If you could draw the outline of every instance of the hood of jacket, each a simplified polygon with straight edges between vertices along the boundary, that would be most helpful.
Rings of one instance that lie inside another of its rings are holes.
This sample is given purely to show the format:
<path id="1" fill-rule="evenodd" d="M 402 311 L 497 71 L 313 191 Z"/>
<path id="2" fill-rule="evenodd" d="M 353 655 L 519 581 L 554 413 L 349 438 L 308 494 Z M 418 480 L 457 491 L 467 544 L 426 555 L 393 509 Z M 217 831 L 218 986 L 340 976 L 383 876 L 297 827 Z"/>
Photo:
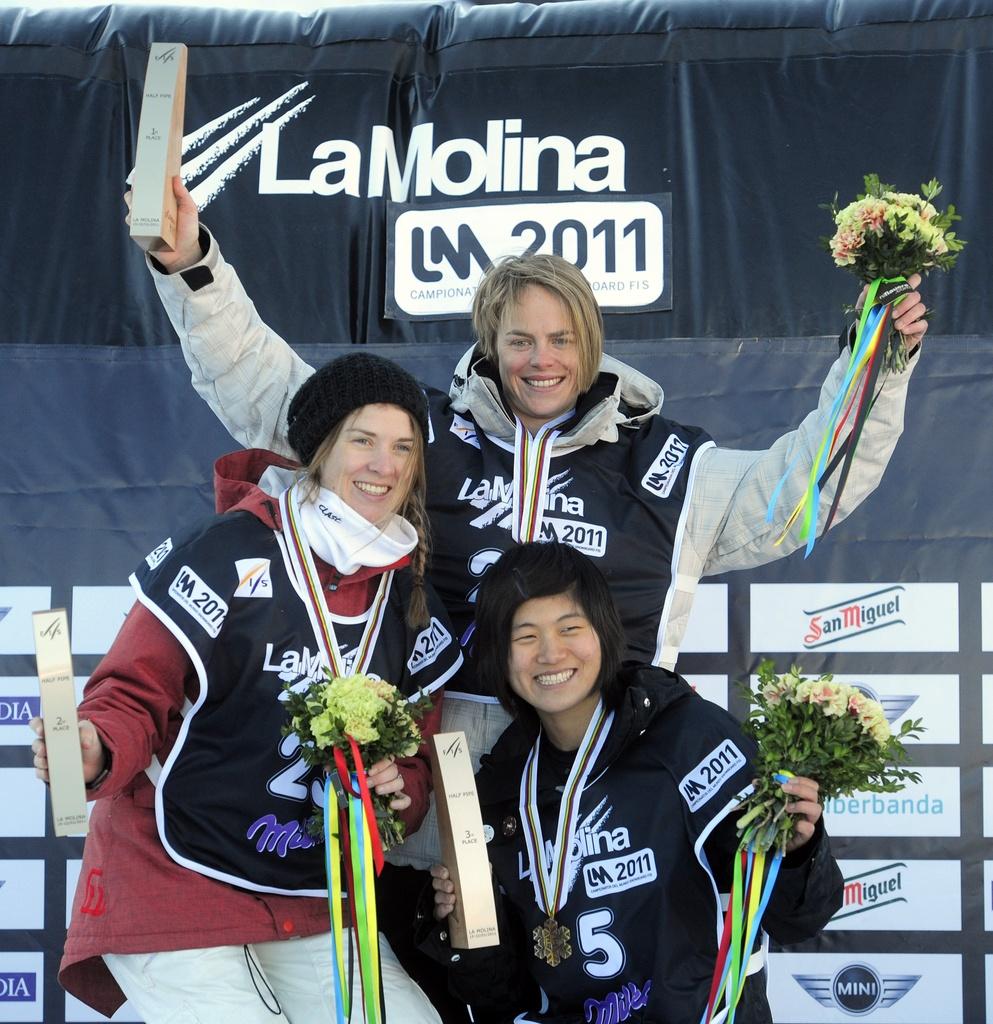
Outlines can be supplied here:
<path id="1" fill-rule="evenodd" d="M 662 387 L 642 373 L 608 355 L 603 355 L 599 375 L 590 390 L 579 397 L 576 416 L 564 428 L 555 442 L 556 447 L 574 448 L 593 444 L 599 441 L 615 442 L 620 428 L 637 428 L 647 419 L 660 413 L 664 398 Z M 481 429 L 491 436 L 512 441 L 515 435 L 515 421 L 504 403 L 497 370 L 475 345 L 463 355 L 455 369 L 450 394 L 454 411 L 470 414 Z"/>
<path id="2" fill-rule="evenodd" d="M 605 745 L 598 758 L 596 772 L 605 768 L 659 717 L 665 714 L 678 702 L 695 697 L 695 692 L 689 683 L 679 675 L 662 668 L 641 664 L 621 668 L 620 677 L 624 685 L 623 698 L 615 713 L 615 721 Z M 522 766 L 536 738 L 520 722 L 514 721 L 501 735 L 490 754 L 483 756 L 476 778 L 478 794 L 482 807 L 519 799 Z"/>
<path id="3" fill-rule="evenodd" d="M 277 499 L 282 490 L 293 482 L 301 468 L 299 463 L 267 450 L 259 449 L 246 449 L 219 456 L 214 465 L 215 512 L 220 513 L 235 511 L 249 511 L 271 528 L 280 528 Z"/>

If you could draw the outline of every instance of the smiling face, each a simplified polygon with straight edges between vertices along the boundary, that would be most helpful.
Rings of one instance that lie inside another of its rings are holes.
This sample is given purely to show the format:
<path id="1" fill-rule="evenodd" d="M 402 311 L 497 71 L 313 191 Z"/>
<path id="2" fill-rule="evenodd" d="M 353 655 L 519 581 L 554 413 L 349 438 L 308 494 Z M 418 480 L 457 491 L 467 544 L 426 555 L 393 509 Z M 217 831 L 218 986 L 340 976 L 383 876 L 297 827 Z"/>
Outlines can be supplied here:
<path id="1" fill-rule="evenodd" d="M 512 621 L 508 662 L 509 683 L 514 695 L 533 707 L 553 743 L 562 750 L 577 749 L 599 700 L 601 659 L 600 641 L 587 616 L 570 593 L 545 597 L 529 599 L 518 607 Z"/>
<path id="2" fill-rule="evenodd" d="M 360 408 L 344 421 L 333 445 L 320 463 L 319 478 L 321 486 L 333 491 L 358 514 L 373 524 L 380 525 L 403 506 L 410 491 L 416 458 L 415 445 L 416 430 L 408 413 L 397 406 L 386 404 L 371 404 Z"/>
<path id="3" fill-rule="evenodd" d="M 579 355 L 573 323 L 565 303 L 555 294 L 541 286 L 531 285 L 522 292 L 519 301 L 510 305 L 501 323 L 496 342 L 499 371 L 503 391 L 512 411 L 532 433 L 545 423 L 556 418 L 574 407 L 580 391 Z"/>

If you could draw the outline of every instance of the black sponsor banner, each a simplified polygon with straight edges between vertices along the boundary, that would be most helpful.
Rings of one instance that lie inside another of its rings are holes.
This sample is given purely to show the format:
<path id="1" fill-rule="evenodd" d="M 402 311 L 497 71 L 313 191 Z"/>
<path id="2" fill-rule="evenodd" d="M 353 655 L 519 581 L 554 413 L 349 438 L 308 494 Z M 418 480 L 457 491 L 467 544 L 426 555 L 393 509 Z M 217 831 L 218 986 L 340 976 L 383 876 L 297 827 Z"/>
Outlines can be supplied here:
<path id="1" fill-rule="evenodd" d="M 387 273 L 390 203 L 456 207 L 517 202 L 535 207 L 534 222 L 554 231 L 552 203 L 671 195 L 671 301 L 619 306 L 605 292 L 608 336 L 618 340 L 718 337 L 808 336 L 826 333 L 858 287 L 817 245 L 831 224 L 820 204 L 855 195 L 867 170 L 910 190 L 936 175 L 964 217 L 960 232 L 971 244 L 952 275 L 933 275 L 927 289 L 948 333 L 981 334 L 993 320 L 993 299 L 985 285 L 989 191 L 981 169 L 993 163 L 993 127 L 982 101 L 993 87 L 993 20 L 964 0 L 944 0 L 913 12 L 900 4 L 858 9 L 755 3 L 715 20 L 713 4 L 555 4 L 544 7 L 384 5 L 314 16 L 158 10 L 154 17 L 119 7 L 19 17 L 17 11 L 0 11 L 0 97 L 6 154 L 5 271 L 0 343 L 166 345 L 174 342 L 122 222 L 124 181 L 132 162 L 147 47 L 151 39 L 180 39 L 190 46 L 183 173 L 261 311 L 297 344 L 465 341 L 467 327 L 459 318 L 424 323 L 397 301 Z M 588 237 L 590 258 L 609 236 Z M 563 229 L 564 250 L 582 244 Z"/>

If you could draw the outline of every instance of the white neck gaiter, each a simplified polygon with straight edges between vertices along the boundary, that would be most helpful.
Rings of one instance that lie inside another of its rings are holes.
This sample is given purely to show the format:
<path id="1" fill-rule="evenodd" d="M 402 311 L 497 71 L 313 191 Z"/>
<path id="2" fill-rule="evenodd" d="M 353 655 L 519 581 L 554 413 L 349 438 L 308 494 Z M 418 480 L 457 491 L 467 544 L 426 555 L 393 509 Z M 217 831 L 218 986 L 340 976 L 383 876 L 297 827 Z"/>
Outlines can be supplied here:
<path id="1" fill-rule="evenodd" d="M 393 564 L 412 551 L 419 541 L 414 527 L 400 515 L 394 513 L 383 527 L 372 523 L 362 517 L 330 490 L 320 486 L 311 498 L 299 504 L 301 526 L 309 545 L 319 558 L 332 565 L 343 575 L 350 575 L 362 566 L 383 567 Z M 301 493 L 297 484 L 297 497 Z"/>

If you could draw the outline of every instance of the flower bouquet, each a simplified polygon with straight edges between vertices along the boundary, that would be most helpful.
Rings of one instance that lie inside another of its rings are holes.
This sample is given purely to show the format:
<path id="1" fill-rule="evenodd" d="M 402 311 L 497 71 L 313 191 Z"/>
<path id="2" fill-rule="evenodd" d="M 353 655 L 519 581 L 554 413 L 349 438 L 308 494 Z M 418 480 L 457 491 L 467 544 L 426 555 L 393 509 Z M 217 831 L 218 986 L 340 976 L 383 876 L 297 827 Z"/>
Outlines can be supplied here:
<path id="1" fill-rule="evenodd" d="M 865 193 L 839 210 L 836 197 L 827 208 L 832 215 L 836 229 L 833 236 L 823 238 L 822 243 L 831 254 L 836 265 L 848 268 L 865 283 L 897 284 L 913 273 L 925 274 L 934 267 L 947 271 L 955 264 L 958 253 L 966 243 L 949 230 L 953 222 L 960 219 L 952 204 L 939 213 L 933 202 L 943 188 L 936 179 L 922 185 L 920 194 L 897 192 L 893 185 L 881 182 L 876 174 L 864 175 Z M 906 365 L 906 355 L 899 337 L 889 337 L 884 361 L 888 370 L 902 371 Z M 879 286 L 870 293 L 865 305 L 867 312 L 879 297 Z"/>
<path id="2" fill-rule="evenodd" d="M 752 761 L 757 777 L 752 793 L 739 805 L 738 832 L 740 841 L 735 860 L 731 891 L 709 998 L 702 1024 L 711 1022 L 722 996 L 726 998 L 727 1024 L 731 1024 L 744 986 L 747 964 L 788 843 L 794 832 L 794 820 L 785 808 L 791 799 L 780 787 L 790 776 L 801 775 L 818 781 L 821 799 L 831 799 L 859 791 L 894 792 L 921 778 L 918 772 L 902 767 L 907 755 L 901 741 L 922 733 L 921 720 L 905 721 L 897 735 L 892 734 L 881 705 L 854 686 L 834 682 L 830 673 L 808 681 L 794 665 L 786 675 L 777 675 L 770 660 L 759 665 L 759 689 L 754 695 L 745 687 L 753 705 L 742 728 L 758 742 L 758 752 Z"/>
<path id="3" fill-rule="evenodd" d="M 364 783 L 365 768 L 385 758 L 413 756 L 421 743 L 421 735 L 417 721 L 431 704 L 430 697 L 423 695 L 409 703 L 392 684 L 363 675 L 333 676 L 329 673 L 323 680 L 286 685 L 283 698 L 289 718 L 283 729 L 284 736 L 293 733 L 299 737 L 302 758 L 310 767 L 344 769 L 344 778 L 334 780 L 347 789 L 356 783 Z M 389 850 L 404 840 L 404 825 L 389 806 L 392 797 L 371 793 L 382 849 Z M 308 821 L 308 831 L 315 836 L 323 835 L 324 825 L 321 814 L 317 814 Z"/>
<path id="4" fill-rule="evenodd" d="M 793 818 L 784 810 L 789 798 L 782 790 L 779 775 L 792 774 L 815 779 L 819 783 L 821 800 L 829 800 L 858 791 L 897 792 L 908 782 L 920 782 L 920 773 L 898 766 L 907 759 L 902 740 L 922 733 L 921 720 L 905 720 L 898 735 L 892 734 L 881 705 L 854 686 L 835 682 L 830 674 L 808 681 L 794 665 L 786 675 L 776 675 L 771 660 L 759 664 L 759 690 L 750 696 L 754 705 L 745 720 L 744 731 L 756 740 L 759 750 L 753 764 L 757 778 L 754 791 L 741 805 L 737 828 L 743 844 L 750 844 L 767 851 L 775 847 L 783 852 L 794 831 Z"/>

